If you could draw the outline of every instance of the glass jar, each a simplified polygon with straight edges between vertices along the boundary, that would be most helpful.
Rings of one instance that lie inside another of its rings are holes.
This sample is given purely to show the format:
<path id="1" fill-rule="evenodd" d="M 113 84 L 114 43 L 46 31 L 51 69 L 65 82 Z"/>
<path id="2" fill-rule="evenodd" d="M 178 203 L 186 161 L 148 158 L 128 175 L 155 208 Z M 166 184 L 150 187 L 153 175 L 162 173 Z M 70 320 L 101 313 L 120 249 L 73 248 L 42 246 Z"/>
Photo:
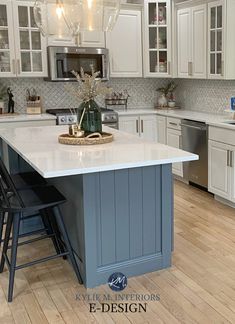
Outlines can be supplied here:
<path id="1" fill-rule="evenodd" d="M 83 102 L 79 107 L 78 112 L 78 121 L 79 123 L 84 109 L 85 109 L 85 111 L 83 119 L 81 125 L 81 129 L 88 133 L 98 132 L 102 133 L 102 125 L 101 112 L 100 108 L 97 103 L 93 100 L 91 100 L 87 102 Z"/>

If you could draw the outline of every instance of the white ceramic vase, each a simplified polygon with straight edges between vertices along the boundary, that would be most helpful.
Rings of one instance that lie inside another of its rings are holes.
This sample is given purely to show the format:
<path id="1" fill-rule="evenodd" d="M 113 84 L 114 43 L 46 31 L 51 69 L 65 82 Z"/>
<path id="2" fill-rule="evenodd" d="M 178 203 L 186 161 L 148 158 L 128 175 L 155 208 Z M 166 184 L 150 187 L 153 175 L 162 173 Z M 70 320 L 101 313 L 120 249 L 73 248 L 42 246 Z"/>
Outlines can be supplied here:
<path id="1" fill-rule="evenodd" d="M 166 97 L 165 94 L 161 94 L 158 99 L 158 106 L 161 107 L 167 107 L 168 102 Z"/>
<path id="2" fill-rule="evenodd" d="M 175 101 L 168 101 L 168 107 L 170 108 L 174 108 L 176 104 Z"/>

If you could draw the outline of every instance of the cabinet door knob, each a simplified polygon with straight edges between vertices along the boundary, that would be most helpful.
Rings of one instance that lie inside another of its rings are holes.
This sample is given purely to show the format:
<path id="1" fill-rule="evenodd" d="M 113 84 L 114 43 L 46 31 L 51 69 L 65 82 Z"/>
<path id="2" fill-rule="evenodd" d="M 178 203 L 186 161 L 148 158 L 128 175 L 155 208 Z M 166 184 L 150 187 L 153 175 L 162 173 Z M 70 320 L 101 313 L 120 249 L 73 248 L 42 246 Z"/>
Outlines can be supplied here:
<path id="1" fill-rule="evenodd" d="M 141 131 L 143 134 L 144 131 L 143 120 L 141 120 Z"/>
<path id="2" fill-rule="evenodd" d="M 136 120 L 136 132 L 139 133 L 139 131 L 138 120 Z"/>

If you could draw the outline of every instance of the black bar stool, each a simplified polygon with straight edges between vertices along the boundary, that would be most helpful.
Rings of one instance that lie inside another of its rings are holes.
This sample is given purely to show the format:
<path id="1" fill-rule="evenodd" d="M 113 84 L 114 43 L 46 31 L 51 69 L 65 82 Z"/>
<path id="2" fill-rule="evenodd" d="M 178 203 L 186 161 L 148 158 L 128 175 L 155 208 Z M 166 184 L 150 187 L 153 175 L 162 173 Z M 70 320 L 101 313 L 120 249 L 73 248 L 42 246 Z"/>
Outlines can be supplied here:
<path id="1" fill-rule="evenodd" d="M 25 189 L 30 188 L 34 186 L 43 186 L 47 185 L 47 181 L 39 174 L 36 172 L 22 172 L 24 173 L 19 173 L 12 175 L 11 176 L 11 180 L 16 189 Z M 4 182 L 7 183 L 8 172 L 2 159 L 0 157 L 0 174 L 2 177 Z M 6 224 L 6 221 L 4 221 L 6 217 L 7 216 L 1 213 L 0 216 L 0 246 L 1 248 L 2 238 L 2 233 L 4 224 Z M 39 215 L 29 215 L 31 216 L 26 218 L 30 218 L 38 216 Z M 11 190 L 9 187 L 9 191 Z"/>
<path id="2" fill-rule="evenodd" d="M 71 245 L 63 219 L 58 206 L 66 201 L 65 197 L 53 186 L 42 186 L 19 190 L 16 189 L 9 174 L 4 174 L 4 177 L 0 176 L 0 213 L 8 213 L 5 235 L 0 266 L 0 273 L 3 272 L 5 262 L 8 267 L 10 273 L 9 278 L 8 302 L 12 302 L 15 272 L 15 271 L 20 269 L 63 256 L 69 256 L 76 275 L 80 284 L 82 284 L 82 280 L 73 251 Z M 37 240 L 41 240 L 47 238 L 53 238 L 56 240 L 57 244 L 56 254 L 51 255 L 34 261 L 19 265 L 16 265 L 18 246 L 31 243 Z M 18 242 L 19 238 L 19 232 L 20 222 L 25 212 L 26 213 L 34 213 L 36 212 L 42 215 L 50 223 L 51 229 L 51 233 L 47 233 L 36 238 L 22 242 Z M 10 248 L 11 252 L 11 257 L 9 261 L 7 252 Z M 12 231 L 12 241 L 10 246 L 9 244 L 11 231 Z"/>

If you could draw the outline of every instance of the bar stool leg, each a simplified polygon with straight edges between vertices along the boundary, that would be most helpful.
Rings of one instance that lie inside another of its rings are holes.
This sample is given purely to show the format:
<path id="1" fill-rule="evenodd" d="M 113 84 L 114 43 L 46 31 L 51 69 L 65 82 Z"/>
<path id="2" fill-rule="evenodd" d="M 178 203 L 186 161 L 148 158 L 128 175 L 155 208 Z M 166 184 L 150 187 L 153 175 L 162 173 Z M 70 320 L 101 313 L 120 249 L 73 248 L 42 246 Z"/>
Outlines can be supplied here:
<path id="1" fill-rule="evenodd" d="M 10 238 L 11 231 L 12 225 L 13 215 L 10 213 L 9 213 L 7 218 L 7 222 L 5 234 L 3 247 L 1 260 L 0 269 L 0 273 L 2 273 L 4 269 L 5 261 L 5 255 L 7 252 L 9 242 Z"/>
<path id="2" fill-rule="evenodd" d="M 48 235 L 51 234 L 55 233 L 54 232 L 49 220 L 48 219 L 47 215 L 44 210 L 40 210 L 41 217 L 43 222 L 44 227 L 47 228 L 47 231 L 46 231 Z M 55 237 L 54 236 L 51 238 L 55 249 L 58 255 L 59 254 L 61 253 L 59 245 Z"/>
<path id="3" fill-rule="evenodd" d="M 55 237 L 55 238 L 60 250 L 60 253 L 64 253 L 65 251 L 64 245 L 62 243 L 58 238 L 62 237 L 58 227 L 56 220 L 55 220 L 53 212 L 49 209 L 46 210 L 46 215 L 48 216 L 48 220 L 50 224 L 52 229 L 56 236 Z M 65 261 L 67 258 L 66 254 L 63 258 Z"/>
<path id="4" fill-rule="evenodd" d="M 0 212 L 0 246 L 1 248 L 2 239 L 3 227 L 4 223 L 5 213 L 4 212 Z"/>
<path id="5" fill-rule="evenodd" d="M 68 250 L 70 259 L 75 272 L 79 282 L 81 284 L 83 283 L 78 267 L 71 245 L 67 232 L 64 222 L 63 218 L 57 205 L 56 207 L 53 207 L 54 214 L 58 225 L 62 234 L 63 239 L 64 239 L 67 250 Z"/>
<path id="6" fill-rule="evenodd" d="M 9 279 L 8 298 L 8 302 L 12 302 L 14 283 L 15 273 L 17 254 L 18 243 L 19 231 L 20 225 L 21 213 L 17 214 L 14 214 L 13 219 L 12 241 L 11 253 L 10 272 Z"/>

